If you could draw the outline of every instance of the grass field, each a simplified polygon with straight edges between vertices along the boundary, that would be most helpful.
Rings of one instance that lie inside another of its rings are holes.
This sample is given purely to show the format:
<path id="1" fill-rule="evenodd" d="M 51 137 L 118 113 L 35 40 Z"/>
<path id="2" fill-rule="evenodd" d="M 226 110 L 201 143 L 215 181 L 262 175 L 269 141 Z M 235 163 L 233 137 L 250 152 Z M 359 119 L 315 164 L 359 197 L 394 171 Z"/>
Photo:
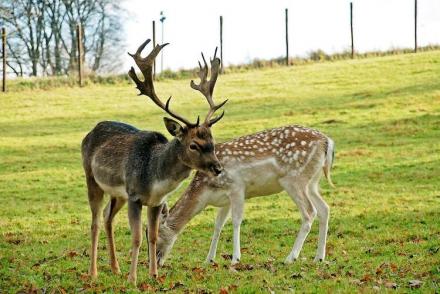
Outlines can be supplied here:
<path id="1" fill-rule="evenodd" d="M 46 90 L 30 90 L 0 95 L 0 198 L 0 293 L 53 289 L 61 293 L 87 291 L 108 292 L 152 290 L 223 292 L 344 292 L 385 290 L 439 292 L 440 277 L 440 50 L 422 53 L 257 70 L 221 76 L 217 84 L 216 97 L 230 99 L 225 118 L 212 129 L 218 142 L 267 128 L 296 123 L 320 129 L 335 140 L 337 148 L 333 179 L 337 187 L 333 189 L 323 182 L 322 191 L 331 208 L 327 261 L 319 265 L 312 262 L 317 244 L 317 221 L 305 243 L 300 259 L 290 266 L 281 263 L 290 251 L 300 224 L 299 212 L 285 193 L 270 197 L 253 199 L 247 203 L 242 231 L 242 261 L 244 270 L 234 273 L 229 270 L 229 260 L 221 256 L 232 252 L 230 222 L 226 226 L 219 245 L 218 266 L 203 265 L 209 246 L 215 211 L 210 207 L 193 220 L 176 243 L 166 267 L 160 270 L 161 277 L 157 282 L 148 278 L 146 241 L 142 245 L 137 289 L 126 283 L 129 264 L 130 235 L 125 209 L 117 216 L 116 245 L 123 275 L 117 277 L 111 273 L 106 249 L 105 234 L 101 231 L 98 281 L 90 281 L 88 276 L 90 216 L 80 156 L 80 143 L 84 135 L 100 120 L 115 120 L 127 122 L 141 128 L 165 131 L 162 121 L 163 114 L 129 84 Z M 175 98 L 171 106 L 190 117 L 206 113 L 206 102 L 189 87 L 189 81 L 177 80 L 157 83 L 158 93 L 165 98 L 171 93 Z M 168 201 L 173 204 L 182 191 L 183 187 Z"/>

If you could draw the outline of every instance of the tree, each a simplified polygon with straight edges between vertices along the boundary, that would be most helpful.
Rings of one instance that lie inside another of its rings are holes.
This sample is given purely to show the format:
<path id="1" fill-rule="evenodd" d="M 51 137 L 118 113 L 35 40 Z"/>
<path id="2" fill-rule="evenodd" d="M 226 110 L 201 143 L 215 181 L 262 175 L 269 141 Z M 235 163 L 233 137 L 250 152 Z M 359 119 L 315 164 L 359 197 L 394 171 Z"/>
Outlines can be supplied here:
<path id="1" fill-rule="evenodd" d="M 122 44 L 121 34 L 124 11 L 117 0 L 3 0 L 0 6 L 0 22 L 7 26 L 8 33 L 8 49 L 12 58 L 10 66 L 17 75 L 22 75 L 25 70 L 32 76 L 43 75 L 54 75 L 67 74 L 76 69 L 77 61 L 76 25 L 81 24 L 82 29 L 84 54 L 83 61 L 88 69 L 93 72 L 104 72 L 113 71 L 120 63 L 119 56 L 122 52 Z"/>

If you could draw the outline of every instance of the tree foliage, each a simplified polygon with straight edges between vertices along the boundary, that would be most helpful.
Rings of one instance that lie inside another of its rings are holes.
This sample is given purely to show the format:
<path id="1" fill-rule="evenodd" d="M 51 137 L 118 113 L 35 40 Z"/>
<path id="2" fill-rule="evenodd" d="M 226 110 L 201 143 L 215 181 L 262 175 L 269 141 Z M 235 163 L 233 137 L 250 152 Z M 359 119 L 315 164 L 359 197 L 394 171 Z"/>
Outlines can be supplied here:
<path id="1" fill-rule="evenodd" d="M 6 27 L 8 34 L 7 42 L 8 56 L 8 66 L 18 77 L 28 74 L 32 76 L 67 75 L 75 69 L 78 62 L 76 31 L 77 24 L 81 24 L 83 38 L 82 43 L 84 53 L 82 57 L 87 70 L 91 72 L 112 72 L 120 65 L 118 54 L 122 48 L 123 41 L 121 37 L 122 23 L 125 13 L 118 0 L 3 0 L 0 5 L 0 25 Z"/>

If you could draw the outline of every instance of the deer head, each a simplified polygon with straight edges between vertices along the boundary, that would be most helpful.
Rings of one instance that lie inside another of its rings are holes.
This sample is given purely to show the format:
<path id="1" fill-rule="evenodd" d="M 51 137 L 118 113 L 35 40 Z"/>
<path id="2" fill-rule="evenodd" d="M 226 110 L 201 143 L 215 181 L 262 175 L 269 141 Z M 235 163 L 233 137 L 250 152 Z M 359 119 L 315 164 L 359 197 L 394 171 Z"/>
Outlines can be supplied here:
<path id="1" fill-rule="evenodd" d="M 220 120 L 223 116 L 224 112 L 220 115 L 213 118 L 214 113 L 228 101 L 226 100 L 216 106 L 213 100 L 212 95 L 219 72 L 220 66 L 220 60 L 214 53 L 214 57 L 211 61 L 211 76 L 209 80 L 207 79 L 208 73 L 208 66 L 202 53 L 202 57 L 204 66 L 199 62 L 200 70 L 198 74 L 201 80 L 198 86 L 191 80 L 191 87 L 196 90 L 200 91 L 206 98 L 210 108 L 203 123 L 201 125 L 199 116 L 194 124 L 170 109 L 171 95 L 164 105 L 155 92 L 152 72 L 154 60 L 159 53 L 168 43 L 160 45 L 156 45 L 148 56 L 141 58 L 141 53 L 150 40 L 148 39 L 139 47 L 135 54 L 129 54 L 134 60 L 144 77 L 144 81 L 139 80 L 132 66 L 128 74 L 135 83 L 140 92 L 140 95 L 147 95 L 156 105 L 162 109 L 174 119 L 164 118 L 165 125 L 169 133 L 177 139 L 179 148 L 179 159 L 186 165 L 191 168 L 215 175 L 221 174 L 222 168 L 215 154 L 214 145 L 214 140 L 211 133 L 211 126 Z"/>

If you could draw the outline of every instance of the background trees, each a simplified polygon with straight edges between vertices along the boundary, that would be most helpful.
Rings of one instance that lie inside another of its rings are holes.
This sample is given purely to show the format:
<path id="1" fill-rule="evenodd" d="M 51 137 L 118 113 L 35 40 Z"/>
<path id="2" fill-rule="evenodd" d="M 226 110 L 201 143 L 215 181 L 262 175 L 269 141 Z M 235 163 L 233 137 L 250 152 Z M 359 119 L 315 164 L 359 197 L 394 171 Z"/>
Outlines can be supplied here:
<path id="1" fill-rule="evenodd" d="M 28 75 L 35 76 L 60 75 L 68 75 L 77 65 L 76 25 L 81 24 L 83 33 L 84 63 L 88 72 L 111 72 L 121 65 L 117 53 L 121 51 L 123 43 L 121 36 L 122 24 L 125 12 L 120 5 L 121 1 L 113 0 L 3 0 L 0 6 L 0 26 L 6 26 L 8 33 L 7 45 L 9 56 L 8 67 L 18 76 Z"/>

